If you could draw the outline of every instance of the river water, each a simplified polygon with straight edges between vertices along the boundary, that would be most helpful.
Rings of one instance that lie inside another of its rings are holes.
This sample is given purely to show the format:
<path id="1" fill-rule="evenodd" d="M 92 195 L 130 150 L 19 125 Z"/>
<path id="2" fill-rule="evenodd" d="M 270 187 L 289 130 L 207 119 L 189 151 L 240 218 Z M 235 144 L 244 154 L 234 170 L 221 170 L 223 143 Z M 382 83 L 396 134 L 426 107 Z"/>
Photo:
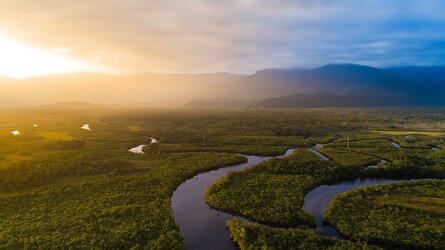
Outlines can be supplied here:
<path id="1" fill-rule="evenodd" d="M 339 239 L 343 239 L 336 229 L 324 221 L 323 214 L 324 210 L 328 207 L 333 198 L 338 194 L 355 189 L 360 187 L 367 186 L 372 186 L 376 185 L 393 183 L 398 182 L 404 180 L 384 179 L 357 179 L 355 180 L 342 182 L 338 184 L 332 185 L 324 185 L 317 187 L 305 195 L 303 210 L 315 217 L 316 225 L 316 232 L 322 235 L 334 237 Z"/>
<path id="2" fill-rule="evenodd" d="M 225 225 L 226 221 L 236 217 L 236 216 L 218 211 L 210 208 L 206 203 L 204 199 L 205 190 L 219 179 L 231 172 L 241 170 L 273 158 L 273 157 L 250 156 L 242 155 L 248 159 L 247 163 L 227 167 L 212 171 L 199 174 L 181 184 L 174 193 L 172 199 L 172 203 L 174 218 L 176 223 L 179 227 L 182 238 L 183 236 L 185 248 L 194 250 L 205 249 L 220 250 L 235 249 L 228 230 Z M 287 156 L 293 153 L 295 149 L 289 149 L 282 157 Z"/>
<path id="3" fill-rule="evenodd" d="M 172 203 L 174 219 L 179 228 L 184 241 L 185 248 L 194 250 L 207 249 L 218 250 L 235 249 L 235 248 L 225 224 L 227 220 L 235 218 L 236 216 L 218 211 L 211 208 L 207 205 L 204 199 L 204 194 L 206 189 L 222 177 L 234 171 L 240 171 L 250 166 L 272 159 L 273 157 L 250 156 L 242 155 L 249 160 L 245 163 L 222 168 L 197 175 L 181 184 L 176 190 L 172 197 Z M 398 182 L 403 180 L 385 179 L 358 179 L 351 181 L 346 181 L 333 185 L 323 185 L 318 187 L 307 193 L 304 199 L 304 203 L 303 210 L 315 217 L 316 225 L 316 232 L 321 235 L 330 236 L 339 239 L 343 239 L 336 229 L 325 222 L 323 216 L 323 212 L 329 205 L 332 200 L 337 194 L 365 186 L 370 186 Z M 295 150 L 290 148 L 282 157 L 291 155 Z"/>

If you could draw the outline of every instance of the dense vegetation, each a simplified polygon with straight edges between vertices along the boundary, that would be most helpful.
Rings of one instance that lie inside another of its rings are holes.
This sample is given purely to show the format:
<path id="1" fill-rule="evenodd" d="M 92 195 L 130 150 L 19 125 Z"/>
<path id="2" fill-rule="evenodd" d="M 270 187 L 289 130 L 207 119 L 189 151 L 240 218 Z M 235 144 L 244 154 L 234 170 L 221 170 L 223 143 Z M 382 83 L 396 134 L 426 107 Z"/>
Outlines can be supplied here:
<path id="1" fill-rule="evenodd" d="M 431 249 L 443 249 L 445 245 L 445 181 L 415 181 L 411 182 L 402 182 L 393 184 L 362 188 L 338 195 L 325 212 L 325 216 L 331 224 L 335 225 L 339 232 L 349 238 L 375 244 L 383 245 L 392 248 Z"/>
<path id="2" fill-rule="evenodd" d="M 350 241 L 342 241 L 327 237 L 320 236 L 311 231 L 298 229 L 287 229 L 266 227 L 246 222 L 242 222 L 241 220 L 234 219 L 227 222 L 227 226 L 234 240 L 241 249 L 321 249 L 359 249 L 363 250 L 368 249 L 381 249 L 373 246 L 369 246 L 365 243 L 354 243 Z"/>
<path id="3" fill-rule="evenodd" d="M 230 175 L 211 188 L 206 196 L 212 206 L 242 214 L 258 221 L 286 226 L 313 226 L 313 219 L 301 210 L 304 194 L 317 185 L 362 176 L 444 176 L 445 155 L 442 150 L 432 151 L 429 146 L 445 148 L 441 131 L 445 129 L 445 114 L 440 110 L 391 109 L 265 110 L 171 110 L 94 106 L 92 107 L 54 107 L 0 109 L 0 248 L 122 248 L 177 249 L 182 247 L 180 235 L 172 217 L 170 197 L 179 184 L 197 173 L 245 161 L 238 153 L 261 155 L 280 155 L 290 148 L 298 148 L 293 156 L 263 163 L 244 172 Z M 332 160 L 324 161 L 305 149 L 318 142 L 326 144 L 319 150 Z M 144 147 L 145 154 L 131 154 L 128 149 L 150 141 L 153 136 L 161 142 Z M 382 158 L 389 161 L 372 170 L 363 170 L 369 164 L 377 164 Z M 397 133 L 402 130 L 409 130 L 410 138 L 406 139 Z M 79 129 L 85 122 L 91 126 L 91 131 Z M 401 149 L 392 148 L 390 141 L 402 145 Z M 22 135 L 12 136 L 12 130 L 19 130 Z"/>
<path id="4" fill-rule="evenodd" d="M 184 180 L 199 172 L 246 161 L 242 156 L 217 153 L 185 153 L 167 154 L 160 152 L 141 155 L 132 154 L 127 151 L 130 147 L 147 142 L 149 134 L 139 134 L 124 130 L 120 131 L 100 122 L 91 122 L 92 131 L 84 131 L 79 128 L 88 118 L 76 120 L 76 113 L 69 116 L 55 114 L 40 114 L 40 119 L 23 117 L 15 123 L 2 123 L 1 149 L 0 186 L 0 248 L 11 248 L 15 249 L 36 246 L 43 249 L 54 248 L 124 248 L 139 247 L 167 249 L 180 249 L 182 244 L 179 233 L 171 215 L 170 197 L 177 186 Z M 9 131 L 18 128 L 23 133 L 19 136 L 12 136 Z M 31 119 L 40 125 L 35 128 L 27 127 Z"/>
<path id="5" fill-rule="evenodd" d="M 91 176 L 72 179 L 45 186 L 13 192 L 5 192 L 0 195 L 1 218 L 0 223 L 0 246 L 10 248 L 21 248 L 28 246 L 37 245 L 42 249 L 55 248 L 121 248 L 126 249 L 139 246 L 150 248 L 174 249 L 181 248 L 181 242 L 178 232 L 171 215 L 170 197 L 175 188 L 185 179 L 192 176 L 198 172 L 236 163 L 245 160 L 237 155 L 215 154 L 205 154 L 181 154 L 164 157 L 156 157 L 145 162 L 146 168 L 134 173 L 125 174 L 111 173 L 104 176 Z"/>
<path id="6" fill-rule="evenodd" d="M 378 177 L 407 178 L 417 178 L 430 177 L 441 178 L 445 177 L 444 157 L 436 152 L 429 150 L 427 155 L 411 155 L 407 153 L 390 158 L 391 162 L 382 164 L 377 168 L 366 170 L 366 166 L 376 164 L 380 161 L 379 157 L 352 151 L 333 145 L 317 150 L 327 155 L 332 160 L 324 162 L 314 154 L 304 149 L 297 149 L 293 155 L 289 157 L 276 159 L 252 167 L 244 171 L 233 173 L 219 180 L 207 190 L 205 198 L 212 207 L 222 210 L 245 216 L 256 221 L 268 224 L 284 226 L 306 226 L 312 224 L 312 218 L 301 209 L 305 194 L 317 186 L 355 178 Z"/>
<path id="7" fill-rule="evenodd" d="M 326 182 L 331 182 L 338 180 L 354 178 L 360 175 L 360 168 L 355 168 L 338 166 L 321 160 L 314 154 L 304 149 L 298 149 L 290 157 L 275 159 L 263 163 L 250 168 L 246 171 L 232 173 L 222 178 L 208 189 L 205 196 L 207 203 L 218 209 L 237 213 L 257 221 L 270 224 L 284 226 L 313 225 L 313 221 L 312 217 L 301 209 L 305 194 L 313 188 Z"/>
<path id="8" fill-rule="evenodd" d="M 326 139 L 321 136 L 310 136 L 308 141 L 317 142 L 323 140 L 325 146 L 314 148 L 328 157 L 330 161 L 323 161 L 314 154 L 303 149 L 298 149 L 291 157 L 275 159 L 250 168 L 244 171 L 231 174 L 221 179 L 207 190 L 205 198 L 211 206 L 220 210 L 242 215 L 248 218 L 262 223 L 287 227 L 307 227 L 313 224 L 312 218 L 302 210 L 303 200 L 306 193 L 316 186 L 337 182 L 341 180 L 372 177 L 393 178 L 445 178 L 445 158 L 442 151 L 434 151 L 426 145 L 443 145 L 442 134 L 433 132 L 417 134 L 413 131 L 408 132 L 410 136 L 408 138 L 404 133 L 394 134 L 390 130 L 380 131 L 373 131 L 355 130 L 344 132 L 337 132 L 335 138 Z M 396 148 L 392 142 L 400 144 L 402 148 Z M 365 168 L 375 164 L 377 168 L 367 169 Z"/>

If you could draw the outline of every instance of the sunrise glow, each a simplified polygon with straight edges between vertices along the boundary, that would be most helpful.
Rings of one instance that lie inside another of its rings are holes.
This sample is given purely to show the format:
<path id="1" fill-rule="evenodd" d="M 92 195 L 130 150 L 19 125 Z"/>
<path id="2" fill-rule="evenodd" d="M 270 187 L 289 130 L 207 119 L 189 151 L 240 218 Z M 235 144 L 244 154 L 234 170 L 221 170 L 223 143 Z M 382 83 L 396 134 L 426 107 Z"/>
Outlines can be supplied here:
<path id="1" fill-rule="evenodd" d="M 445 250 L 445 16 L 445 0 L 277 0 L 192 0 L 176 1 L 154 0 L 114 0 L 62 1 L 0 0 L 0 249 L 152 249 L 185 250 L 218 249 L 224 250 L 273 249 L 420 249 Z"/>
<path id="2" fill-rule="evenodd" d="M 49 52 L 42 50 L 29 47 L 17 41 L 4 37 L 0 37 L 0 75 L 3 75 L 14 78 L 28 78 L 28 77 L 60 73 L 65 73 L 83 71 L 87 71 L 95 68 L 83 62 L 61 56 L 56 53 Z"/>

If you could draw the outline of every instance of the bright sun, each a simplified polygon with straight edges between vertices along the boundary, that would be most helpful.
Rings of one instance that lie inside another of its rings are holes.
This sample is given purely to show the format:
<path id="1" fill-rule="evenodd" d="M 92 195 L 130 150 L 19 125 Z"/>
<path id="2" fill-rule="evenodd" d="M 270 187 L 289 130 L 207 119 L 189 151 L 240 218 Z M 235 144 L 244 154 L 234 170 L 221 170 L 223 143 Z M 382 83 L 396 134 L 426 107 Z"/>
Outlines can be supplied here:
<path id="1" fill-rule="evenodd" d="M 16 78 L 28 78 L 28 77 L 60 73 L 65 73 L 81 71 L 87 71 L 94 70 L 92 66 L 76 60 L 65 58 L 55 53 L 28 47 L 16 41 L 0 36 L 0 75 Z"/>

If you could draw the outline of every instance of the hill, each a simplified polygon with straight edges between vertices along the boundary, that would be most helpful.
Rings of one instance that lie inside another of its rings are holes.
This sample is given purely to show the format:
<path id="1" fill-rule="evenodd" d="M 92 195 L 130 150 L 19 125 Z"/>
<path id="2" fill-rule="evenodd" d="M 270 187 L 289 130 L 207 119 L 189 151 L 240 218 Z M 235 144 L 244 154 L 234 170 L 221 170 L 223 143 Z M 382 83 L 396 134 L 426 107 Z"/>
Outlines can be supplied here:
<path id="1" fill-rule="evenodd" d="M 55 109 L 65 109 L 63 110 L 70 109 L 84 109 L 99 108 L 103 107 L 102 105 L 94 104 L 88 102 L 84 102 L 73 101 L 69 102 L 62 102 L 54 103 L 46 105 L 37 106 L 35 107 L 41 108 L 48 109 L 46 108 Z"/>
<path id="2" fill-rule="evenodd" d="M 267 69 L 258 71 L 253 75 L 237 79 L 232 82 L 228 83 L 225 89 L 220 89 L 219 92 L 228 95 L 232 93 L 234 98 L 245 98 L 251 96 L 262 99 L 277 96 L 289 95 L 289 93 L 304 93 L 306 94 L 324 92 L 329 93 L 342 94 L 355 93 L 353 94 L 387 93 L 407 81 L 401 79 L 396 75 L 381 69 L 357 65 L 343 64 L 345 65 L 327 65 L 323 67 L 314 69 Z"/>
<path id="3" fill-rule="evenodd" d="M 291 94 L 309 94 L 328 93 L 341 96 L 350 95 L 350 99 L 355 96 L 367 96 L 374 101 L 383 101 L 375 98 L 384 98 L 392 102 L 384 101 L 381 105 L 389 103 L 399 105 L 445 105 L 445 66 L 427 67 L 404 67 L 383 69 L 360 65 L 350 64 L 332 64 L 313 69 L 267 69 L 258 71 L 251 75 L 236 75 L 228 73 L 202 74 L 167 74 L 145 73 L 123 76 L 99 74 L 73 74 L 55 75 L 19 80 L 15 80 L 0 85 L 0 105 L 37 105 L 74 100 L 102 104 L 138 104 L 163 106 L 214 107 L 240 106 L 247 104 L 238 100 L 250 100 L 254 102 L 275 97 L 289 96 Z M 299 100 L 304 100 L 303 96 L 299 96 Z"/>
<path id="4" fill-rule="evenodd" d="M 314 69 L 268 69 L 259 71 L 252 75 L 242 78 L 237 79 L 226 85 L 226 89 L 221 89 L 220 92 L 228 96 L 228 91 L 233 93 L 233 98 L 242 98 L 253 97 L 265 99 L 273 97 L 289 96 L 289 94 L 306 94 L 329 93 L 337 95 L 348 95 L 378 97 L 382 97 L 395 100 L 388 103 L 399 105 L 445 105 L 445 78 L 441 71 L 445 72 L 445 67 L 413 67 L 382 69 L 359 65 L 349 64 L 333 64 Z M 236 92 L 231 90 L 236 89 Z"/>
<path id="5" fill-rule="evenodd" d="M 16 81 L 10 84 L 0 85 L 0 105 L 41 105 L 50 103 L 65 102 L 71 100 L 104 104 L 116 103 L 119 104 L 131 104 L 135 103 L 156 104 L 162 102 L 171 102 L 177 105 L 181 105 L 190 100 L 202 97 L 201 93 L 212 85 L 231 80 L 241 76 L 226 73 L 206 74 L 162 74 L 146 73 L 123 76 L 113 75 L 83 73 L 85 74 L 66 74 L 45 76 Z"/>

